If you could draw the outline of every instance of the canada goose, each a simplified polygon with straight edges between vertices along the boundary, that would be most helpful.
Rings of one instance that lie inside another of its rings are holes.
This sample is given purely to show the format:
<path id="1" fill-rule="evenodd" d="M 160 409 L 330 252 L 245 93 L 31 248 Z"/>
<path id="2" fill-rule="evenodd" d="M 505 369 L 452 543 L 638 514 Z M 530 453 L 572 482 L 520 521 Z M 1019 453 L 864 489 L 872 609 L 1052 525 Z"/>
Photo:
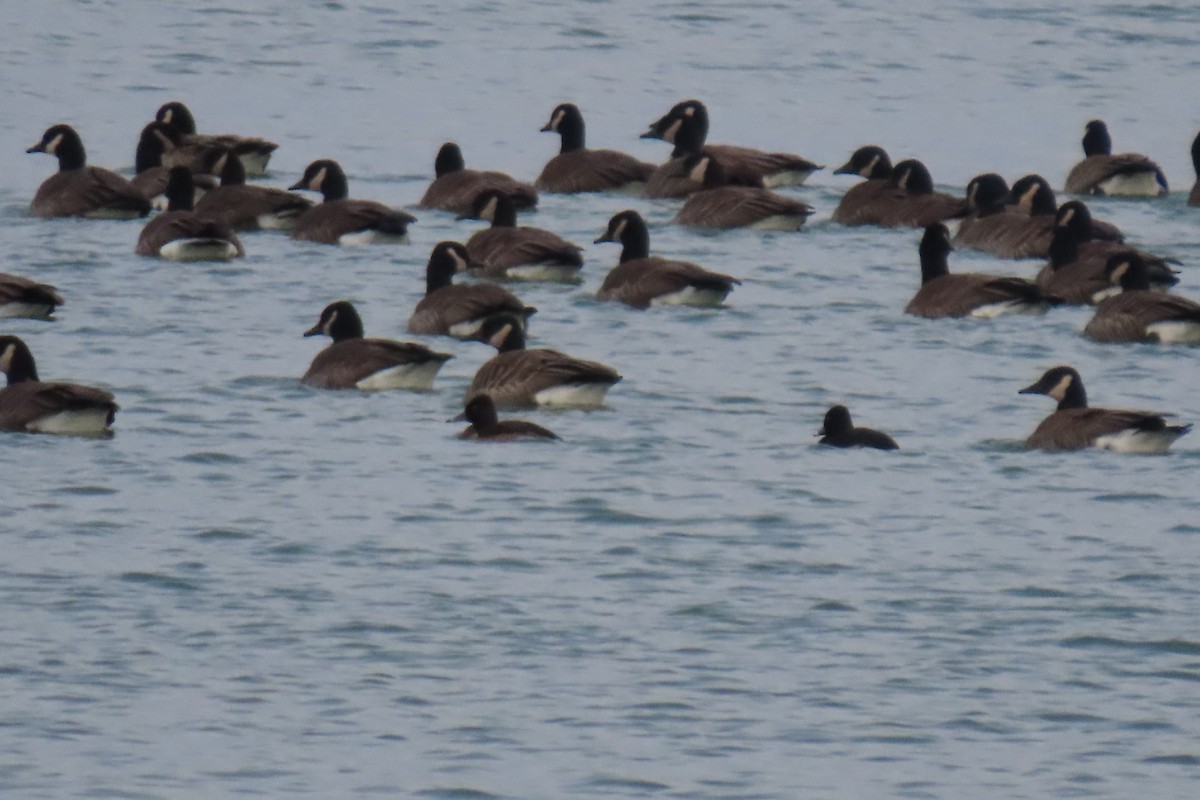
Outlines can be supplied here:
<path id="1" fill-rule="evenodd" d="M 459 434 L 458 438 L 466 440 L 499 441 L 512 441 L 525 439 L 544 440 L 559 440 L 558 436 L 549 430 L 534 423 L 522 420 L 511 420 L 499 421 L 495 405 L 491 397 L 485 393 L 480 393 L 468 400 L 463 413 L 450 421 L 468 420 L 471 424 Z"/>
<path id="2" fill-rule="evenodd" d="M 156 114 L 155 120 L 173 126 L 183 137 L 183 145 L 192 144 L 202 146 L 222 146 L 230 149 L 241 159 L 246 175 L 261 176 L 266 174 L 267 163 L 278 145 L 260 138 L 246 137 L 233 134 L 205 135 L 197 133 L 194 119 L 189 109 L 182 102 L 172 101 L 160 107 Z"/>
<path id="3" fill-rule="evenodd" d="M 105 434 L 113 423 L 118 406 L 112 394 L 97 388 L 69 383 L 40 383 L 33 355 L 25 343 L 16 336 L 0 336 L 0 370 L 7 376 L 7 387 L 0 390 L 0 429 L 18 431 L 82 435 Z"/>
<path id="4" fill-rule="evenodd" d="M 310 209 L 313 204 L 308 199 L 278 188 L 246 184 L 244 167 L 240 159 L 229 148 L 220 148 L 212 154 L 205 171 L 220 176 L 220 186 L 208 191 L 195 205 L 196 214 L 226 221 L 234 230 L 291 230 L 299 216 Z"/>
<path id="5" fill-rule="evenodd" d="M 1044 313 L 1050 306 L 1061 302 L 1056 298 L 1048 296 L 1032 281 L 1017 277 L 1008 277 L 974 273 L 948 273 L 947 255 L 952 249 L 947 226 L 941 222 L 927 226 L 919 247 L 922 278 L 922 285 L 905 308 L 905 313 L 928 318 L 967 317 L 991 318 L 1010 313 Z"/>
<path id="6" fill-rule="evenodd" d="M 844 165 L 835 170 L 833 174 L 859 175 L 867 180 L 852 186 L 846 191 L 832 215 L 833 221 L 847 225 L 876 224 L 876 205 L 887 201 L 887 196 L 895 191 L 888 183 L 894 167 L 886 151 L 874 144 L 858 148 Z"/>
<path id="7" fill-rule="evenodd" d="M 0 273 L 0 318 L 25 318 L 50 320 L 56 307 L 63 304 L 63 299 L 53 286 L 39 283 L 24 277 L 4 273 Z"/>
<path id="8" fill-rule="evenodd" d="M 723 162 L 731 184 L 770 187 L 799 186 L 814 172 L 824 167 L 799 156 L 786 153 L 771 153 L 739 146 L 706 144 L 709 122 L 707 109 L 701 101 L 692 99 L 678 103 L 641 135 L 642 139 L 659 139 L 675 146 L 670 161 L 656 169 L 648 181 L 644 195 L 651 198 L 682 197 L 698 189 L 680 181 L 677 166 L 673 161 L 703 152 L 711 155 Z"/>
<path id="9" fill-rule="evenodd" d="M 1149 342 L 1195 344 L 1200 343 L 1200 304 L 1187 298 L 1151 290 L 1145 264 L 1137 254 L 1132 252 L 1111 256 L 1104 270 L 1111 284 L 1120 286 L 1121 293 L 1104 298 L 1097 306 L 1093 316 L 1084 329 L 1084 335 L 1102 342 Z"/>
<path id="10" fill-rule="evenodd" d="M 78 133 L 68 125 L 54 125 L 46 130 L 39 142 L 27 149 L 27 153 L 41 152 L 58 158 L 59 170 L 40 185 L 30 206 L 30 214 L 41 217 L 59 217 L 82 216 L 96 218 L 128 219 L 145 216 L 150 212 L 151 202 L 128 181 L 110 170 L 87 166 L 84 147 Z"/>
<path id="11" fill-rule="evenodd" d="M 441 367 L 453 355 L 431 351 L 421 344 L 363 337 L 363 324 L 354 306 L 346 301 L 338 301 L 327 306 L 322 312 L 316 325 L 305 332 L 304 336 L 329 335 L 334 342 L 316 355 L 301 381 L 305 385 L 321 389 L 345 389 L 356 388 L 366 391 L 397 389 L 428 390 Z"/>
<path id="12" fill-rule="evenodd" d="M 706 270 L 693 263 L 649 256 L 649 230 L 637 211 L 625 210 L 610 218 L 606 231 L 594 243 L 613 242 L 623 244 L 619 264 L 609 272 L 596 295 L 598 299 L 619 301 L 635 308 L 644 309 L 652 305 L 672 304 L 702 306 L 718 306 L 740 281 L 729 276 Z"/>
<path id="13" fill-rule="evenodd" d="M 1194 207 L 1200 207 L 1200 134 L 1199 132 L 1193 141 L 1191 149 L 1191 155 L 1194 171 L 1196 175 L 1196 181 L 1189 195 L 1188 201 L 1188 205 Z"/>
<path id="14" fill-rule="evenodd" d="M 1054 226 L 1054 220 L 1058 210 L 1057 198 L 1048 181 L 1040 175 L 1030 173 L 1013 183 L 1008 202 L 1010 209 L 1021 211 L 1038 220 L 1037 234 L 1022 251 L 1028 254 L 1017 257 L 1047 257 Z M 1124 235 L 1117 226 L 1109 222 L 1093 218 L 1090 238 L 1120 243 L 1124 241 Z"/>
<path id="15" fill-rule="evenodd" d="M 1060 297 L 1069 304 L 1088 304 L 1096 302 L 1113 289 L 1105 273 L 1105 266 L 1110 257 L 1119 253 L 1135 252 L 1145 263 L 1151 285 L 1157 288 L 1166 288 L 1177 283 L 1178 279 L 1165 259 L 1135 250 L 1127 245 L 1090 239 L 1091 217 L 1087 206 L 1080 201 L 1070 201 L 1060 206 L 1051 243 L 1049 263 L 1042 267 L 1035 280 L 1048 293 Z"/>
<path id="16" fill-rule="evenodd" d="M 290 190 L 306 190 L 320 192 L 323 196 L 323 201 L 304 212 L 295 220 L 291 229 L 291 238 L 328 244 L 353 245 L 408 242 L 407 226 L 417 219 L 404 212 L 374 201 L 348 199 L 348 180 L 337 161 L 323 159 L 309 164 L 300 180 L 291 186 Z"/>
<path id="17" fill-rule="evenodd" d="M 583 261 L 582 249 L 549 231 L 529 226 L 517 226 L 517 212 L 509 196 L 501 190 L 482 191 L 475 199 L 470 211 L 458 219 L 476 219 L 491 222 L 491 227 L 475 232 L 465 244 L 472 263 L 471 273 L 496 278 L 569 281 L 577 280 Z"/>
<path id="18" fill-rule="evenodd" d="M 426 294 L 418 303 L 407 323 L 408 331 L 415 334 L 447 335 L 462 339 L 473 339 L 486 319 L 497 314 L 511 314 L 523 323 L 536 309 L 528 307 L 509 291 L 494 283 L 453 284 L 454 273 L 468 271 L 469 257 L 466 247 L 456 242 L 443 241 L 436 245 L 431 253 L 426 270 Z"/>
<path id="19" fill-rule="evenodd" d="M 561 151 L 545 165 L 534 186 L 539 190 L 555 193 L 574 193 L 602 191 L 627 187 L 632 184 L 644 184 L 655 169 L 654 165 L 642 162 L 622 152 L 610 149 L 592 150 L 585 147 L 585 124 L 579 108 L 570 102 L 555 107 L 548 123 L 542 128 L 541 132 L 557 132 L 561 138 Z"/>
<path id="20" fill-rule="evenodd" d="M 505 193 L 516 208 L 526 210 L 536 207 L 538 200 L 537 191 L 533 186 L 520 182 L 503 172 L 466 169 L 461 149 L 455 142 L 447 142 L 440 148 L 435 160 L 435 176 L 418 205 L 423 208 L 431 208 L 444 210 L 459 214 L 469 213 L 476 198 L 480 193 L 489 190 L 497 190 Z"/>
<path id="21" fill-rule="evenodd" d="M 745 227 L 758 230 L 791 231 L 799 230 L 814 210 L 811 206 L 761 187 L 730 185 L 722 164 L 709 153 L 688 155 L 682 163 L 690 179 L 698 185 L 699 190 L 689 195 L 674 219 L 677 224 L 723 229 Z"/>
<path id="22" fill-rule="evenodd" d="M 165 210 L 167 202 L 165 192 L 169 179 L 170 165 L 164 165 L 164 156 L 179 147 L 181 136 L 175 129 L 165 123 L 151 122 L 143 128 L 135 153 L 135 174 L 129 182 L 150 200 L 155 210 Z M 195 197 L 197 201 L 208 191 L 216 187 L 216 181 L 201 168 L 199 172 L 193 171 Z M 197 162 L 195 166 L 203 166 Z"/>
<path id="23" fill-rule="evenodd" d="M 1070 194 L 1136 197 L 1154 197 L 1165 196 L 1168 192 L 1167 179 L 1159 166 L 1144 155 L 1132 153 L 1112 154 L 1112 142 L 1106 124 L 1099 120 L 1088 121 L 1082 142 L 1085 158 L 1073 167 L 1067 177 L 1065 191 Z"/>
<path id="24" fill-rule="evenodd" d="M 897 450 L 900 446 L 887 434 L 873 429 L 853 426 L 850 413 L 844 405 L 834 405 L 826 412 L 823 425 L 816 435 L 820 437 L 819 444 L 843 448 L 864 447 L 885 450 Z"/>
<path id="25" fill-rule="evenodd" d="M 882 202 L 875 205 L 874 224 L 886 227 L 925 227 L 934 223 L 965 216 L 970 212 L 966 200 L 935 191 L 931 175 L 928 169 L 920 160 L 906 159 L 894 165 L 892 175 L 889 181 L 892 192 L 881 195 Z"/>
<path id="26" fill-rule="evenodd" d="M 1029 448 L 1051 451 L 1074 450 L 1091 447 L 1134 453 L 1165 453 L 1173 442 L 1190 430 L 1191 425 L 1168 426 L 1163 415 L 1150 412 L 1088 408 L 1086 393 L 1079 373 L 1071 367 L 1061 366 L 1049 370 L 1035 383 L 1021 390 L 1019 394 L 1045 394 L 1058 402 L 1057 410 L 1041 422 L 1025 442 Z"/>
<path id="27" fill-rule="evenodd" d="M 166 194 L 168 198 L 168 210 L 151 219 L 141 231 L 134 252 L 143 256 L 155 256 L 178 261 L 223 260 L 244 256 L 244 249 L 232 228 L 222 220 L 201 216 L 193 210 L 194 189 L 191 172 L 185 167 L 172 167 Z"/>
<path id="28" fill-rule="evenodd" d="M 481 392 L 490 395 L 497 407 L 506 408 L 543 405 L 565 407 L 592 408 L 601 406 L 607 391 L 623 377 L 613 369 L 597 362 L 576 359 L 550 349 L 525 349 L 525 336 L 519 320 L 511 316 L 496 316 L 489 319 L 479 331 L 477 339 L 488 343 L 498 350 L 498 354 L 479 368 L 465 396 L 466 402 Z"/>

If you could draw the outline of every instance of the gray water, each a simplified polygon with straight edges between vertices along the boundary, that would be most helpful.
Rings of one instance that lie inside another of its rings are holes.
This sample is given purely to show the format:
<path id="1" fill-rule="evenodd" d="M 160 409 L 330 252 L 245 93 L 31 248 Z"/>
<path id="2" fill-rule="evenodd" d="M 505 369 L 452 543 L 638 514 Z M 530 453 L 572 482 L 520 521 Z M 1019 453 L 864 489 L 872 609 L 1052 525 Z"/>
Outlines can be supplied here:
<path id="1" fill-rule="evenodd" d="M 42 376 L 109 387 L 122 405 L 111 440 L 5 434 L 0 454 L 6 512 L 0 525 L 0 796 L 16 798 L 348 797 L 539 798 L 1193 797 L 1200 774 L 1200 513 L 1195 502 L 1200 439 L 1194 432 L 1165 457 L 1026 453 L 1019 444 L 1053 404 L 1015 392 L 1060 362 L 1080 369 L 1094 404 L 1168 411 L 1200 422 L 1195 349 L 1097 345 L 1081 338 L 1085 308 L 990 322 L 912 320 L 900 312 L 919 281 L 915 231 L 845 230 L 828 219 L 850 179 L 830 174 L 860 144 L 883 144 L 895 159 L 919 156 L 948 191 L 980 172 L 1042 173 L 1060 187 L 1088 118 L 1105 117 L 1119 149 L 1148 152 L 1163 165 L 1175 191 L 1163 202 L 1098 201 L 1092 206 L 1142 246 L 1183 260 L 1182 293 L 1200 297 L 1200 215 L 1188 207 L 1200 12 L 1194 4 L 883 3 L 526 2 L 385 4 L 262 2 L 250 13 L 229 4 L 6 3 L 0 38 L 0 223 L 4 269 L 56 284 L 68 300 L 57 322 L 4 321 L 33 348 Z M 709 104 L 713 140 L 792 150 L 830 166 L 793 194 L 819 209 L 801 234 L 695 233 L 667 225 L 676 204 L 612 196 L 547 197 L 528 220 L 586 246 L 583 284 L 516 287 L 538 309 L 530 343 L 613 364 L 625 376 L 601 411 L 520 414 L 557 430 L 563 443 L 484 446 L 454 439 L 463 390 L 490 352 L 483 344 L 429 341 L 456 354 L 428 393 L 327 393 L 297 385 L 320 341 L 300 337 L 330 300 L 352 298 L 372 335 L 402 338 L 434 242 L 465 238 L 480 224 L 420 211 L 407 248 L 339 249 L 247 234 L 247 259 L 231 265 L 171 265 L 131 255 L 141 223 L 29 219 L 25 208 L 53 160 L 22 153 L 53 122 L 75 124 L 94 164 L 129 170 L 139 129 L 167 99 L 187 101 L 203 131 L 257 134 L 281 142 L 268 183 L 288 186 L 315 157 L 337 157 L 350 177 L 352 195 L 411 207 L 429 181 L 438 144 L 457 139 L 471 165 L 533 178 L 559 142 L 539 129 L 559 101 L 581 105 L 591 143 L 662 161 L 668 148 L 636 136 L 676 101 L 695 96 Z M 653 249 L 743 278 L 724 309 L 636 311 L 592 300 L 617 248 L 592 244 L 613 212 L 633 206 L 651 220 Z M 901 442 L 899 453 L 823 451 L 812 444 L 825 409 L 836 401 Z M 951 268 L 1032 275 L 1037 266 L 957 251 Z"/>

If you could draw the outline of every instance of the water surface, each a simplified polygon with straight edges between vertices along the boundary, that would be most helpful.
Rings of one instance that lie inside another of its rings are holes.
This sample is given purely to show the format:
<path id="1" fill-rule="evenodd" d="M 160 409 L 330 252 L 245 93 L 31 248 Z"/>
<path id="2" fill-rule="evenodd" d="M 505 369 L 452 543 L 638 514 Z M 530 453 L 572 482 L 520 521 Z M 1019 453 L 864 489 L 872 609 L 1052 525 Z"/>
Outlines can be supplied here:
<path id="1" fill-rule="evenodd" d="M 423 193 L 440 142 L 460 141 L 469 164 L 533 178 L 558 145 L 539 129 L 559 101 L 581 105 L 591 143 L 661 161 L 668 148 L 636 137 L 674 102 L 694 95 L 709 104 L 713 140 L 792 150 L 834 168 L 862 143 L 923 159 L 948 191 L 980 172 L 1041 173 L 1061 186 L 1088 118 L 1105 117 L 1119 148 L 1147 152 L 1163 164 L 1175 192 L 1163 202 L 1096 201 L 1096 213 L 1121 225 L 1136 243 L 1184 262 L 1180 292 L 1199 297 L 1197 211 L 1186 208 L 1200 11 L 1192 5 L 890 4 L 526 3 L 411 3 L 401 9 L 338 2 L 171 6 L 54 2 L 16 8 L 0 36 L 3 269 L 55 283 L 68 299 L 58 322 L 5 321 L 32 346 L 43 377 L 105 385 L 122 403 L 114 438 L 104 441 L 5 435 L 0 453 L 7 499 L 0 578 L 0 790 L 16 798 L 192 796 L 502 798 L 1081 797 L 1188 797 L 1200 775 L 1197 439 L 1161 458 L 1025 453 L 1018 444 L 1052 406 L 1016 392 L 1058 362 L 1080 369 L 1094 404 L 1157 409 L 1200 421 L 1195 350 L 1100 346 L 1079 337 L 1089 311 L 1063 309 L 1039 319 L 927 322 L 900 313 L 919 281 L 915 231 L 843 230 L 828 219 L 850 179 L 823 172 L 794 194 L 819 209 L 802 234 L 694 233 L 669 226 L 675 203 L 613 196 L 547 197 L 528 220 L 585 246 L 583 284 L 516 287 L 537 313 L 532 343 L 615 365 L 625 377 L 599 412 L 524 413 L 562 435 L 561 445 L 482 446 L 453 439 L 462 395 L 488 347 L 431 340 L 455 354 L 429 393 L 319 393 L 296 382 L 321 343 L 300 337 L 330 300 L 352 298 L 372 335 L 402 338 L 431 247 L 479 226 L 420 211 L 408 248 L 336 249 L 254 233 L 239 264 L 183 267 L 132 256 L 140 223 L 29 219 L 24 210 L 53 161 L 22 152 L 56 121 L 77 125 L 92 163 L 128 170 L 139 129 L 163 101 L 186 100 L 202 129 L 261 135 L 281 142 L 268 183 L 289 186 L 313 158 L 338 158 L 356 195 L 410 207 Z M 591 298 L 618 252 L 592 243 L 615 211 L 636 207 L 650 220 L 653 249 L 742 277 L 726 309 L 633 311 Z M 811 436 L 834 401 L 901 442 L 895 454 L 821 451 Z M 1031 275 L 1037 267 L 960 251 L 951 267 Z"/>

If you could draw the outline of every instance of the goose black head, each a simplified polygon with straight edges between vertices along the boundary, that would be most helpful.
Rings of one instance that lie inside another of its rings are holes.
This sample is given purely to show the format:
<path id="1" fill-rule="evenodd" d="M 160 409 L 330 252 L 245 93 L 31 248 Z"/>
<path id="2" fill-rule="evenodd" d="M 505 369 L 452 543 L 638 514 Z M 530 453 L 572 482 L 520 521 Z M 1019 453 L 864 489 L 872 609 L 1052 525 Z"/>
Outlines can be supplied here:
<path id="1" fill-rule="evenodd" d="M 320 159 L 309 164 L 300 180 L 290 187 L 289 190 L 304 190 L 320 192 L 326 202 L 343 199 L 348 196 L 348 182 L 344 172 L 336 161 L 329 159 Z"/>
<path id="2" fill-rule="evenodd" d="M 1073 368 L 1066 366 L 1059 366 L 1046 371 L 1041 378 L 1033 384 L 1020 390 L 1018 394 L 1042 394 L 1050 397 L 1058 402 L 1058 409 L 1077 408 L 1087 408 L 1086 393 L 1079 373 Z"/>
<path id="3" fill-rule="evenodd" d="M 893 166 L 887 152 L 880 147 L 872 145 L 858 148 L 844 165 L 835 170 L 833 174 L 853 174 L 869 179 L 885 179 L 891 177 L 893 170 Z"/>
<path id="4" fill-rule="evenodd" d="M 78 134 L 70 125 L 58 124 L 47 129 L 38 143 L 28 148 L 26 153 L 35 153 L 39 152 L 54 156 L 58 159 L 60 171 L 83 169 L 86 165 L 86 156 L 82 141 Z"/>
<path id="5" fill-rule="evenodd" d="M 324 308 L 316 325 L 304 332 L 305 337 L 321 335 L 328 335 L 336 342 L 363 337 L 363 324 L 360 316 L 352 304 L 347 301 L 338 301 L 328 305 Z"/>

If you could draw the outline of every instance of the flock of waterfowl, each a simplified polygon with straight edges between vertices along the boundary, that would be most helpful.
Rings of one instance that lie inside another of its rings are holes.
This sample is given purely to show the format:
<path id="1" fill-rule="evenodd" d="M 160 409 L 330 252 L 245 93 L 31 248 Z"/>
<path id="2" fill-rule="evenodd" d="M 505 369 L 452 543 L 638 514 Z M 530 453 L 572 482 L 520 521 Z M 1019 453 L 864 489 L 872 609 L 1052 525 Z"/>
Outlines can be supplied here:
<path id="1" fill-rule="evenodd" d="M 683 201 L 673 221 L 685 226 L 797 231 L 815 209 L 774 189 L 798 186 L 820 166 L 798 155 L 707 143 L 708 113 L 703 103 L 690 99 L 674 106 L 641 136 L 674 145 L 665 164 L 648 164 L 618 151 L 586 148 L 583 116 L 574 104 L 559 105 L 542 130 L 560 134 L 561 149 L 531 185 L 499 172 L 468 170 L 459 146 L 447 142 L 436 155 L 434 179 L 417 205 L 490 223 L 464 243 L 440 242 L 433 248 L 427 264 L 426 291 L 407 322 L 410 333 L 488 342 L 498 354 L 479 368 L 464 398 L 465 439 L 557 439 L 556 434 L 531 422 L 498 419 L 496 409 L 545 405 L 596 407 L 622 375 L 605 364 L 573 358 L 552 349 L 526 349 L 526 330 L 534 310 L 497 281 L 575 280 L 583 263 L 583 249 L 548 230 L 518 225 L 517 212 L 537 207 L 539 194 L 614 191 Z M 1166 291 L 1178 281 L 1171 260 L 1126 245 L 1121 230 L 1096 219 L 1078 198 L 1059 205 L 1049 182 L 1033 174 L 1012 184 L 992 173 L 973 178 L 961 198 L 936 191 L 928 169 L 915 158 L 894 163 L 881 147 L 858 149 L 837 172 L 865 179 L 847 190 L 831 217 L 840 224 L 924 228 L 919 248 L 921 286 L 904 311 L 929 318 L 1039 313 L 1060 304 L 1094 304 L 1095 311 L 1083 334 L 1102 342 L 1200 343 L 1200 304 Z M 351 199 L 347 177 L 335 160 L 315 160 L 288 190 L 247 183 L 247 176 L 263 176 L 275 144 L 257 138 L 198 135 L 194 119 L 183 103 L 170 102 L 144 127 L 136 148 L 135 174 L 130 180 L 87 163 L 83 143 L 73 127 L 54 124 L 30 150 L 56 157 L 60 168 L 37 189 L 29 213 L 52 217 L 149 218 L 133 247 L 139 255 L 182 261 L 238 258 L 246 253 L 239 232 L 285 230 L 294 239 L 337 245 L 407 242 L 413 215 L 371 200 Z M 306 336 L 328 335 L 333 342 L 315 356 L 301 382 L 319 389 L 428 389 L 450 355 L 417 343 L 365 337 L 362 319 L 349 301 L 329 303 Z M 686 261 L 651 256 L 647 224 L 635 209 L 614 214 L 597 241 L 621 244 L 619 262 L 605 278 L 596 296 L 640 309 L 666 304 L 720 306 L 740 281 Z M 1059 406 L 1026 440 L 1031 448 L 1063 450 L 1093 446 L 1133 452 L 1162 452 L 1191 426 L 1169 424 L 1163 414 L 1089 407 L 1079 372 L 1063 365 L 1020 392 L 1048 394 Z M 109 391 L 70 383 L 42 383 L 29 347 L 16 336 L 0 336 L 0 366 L 8 380 L 0 394 L 0 430 L 100 434 L 111 427 L 118 406 Z M 1104 122 L 1091 121 L 1083 139 L 1084 159 L 1068 173 L 1067 194 L 1136 197 L 1164 197 L 1169 187 L 1161 169 L 1145 155 L 1115 154 Z M 0 316 L 48 318 L 63 301 L 56 288 L 23 277 L 0 274 Z M 1045 262 L 1034 279 L 948 271 L 948 256 L 954 245 L 986 251 L 1003 258 L 1039 258 Z M 835 447 L 898 448 L 886 433 L 853 426 L 849 410 L 839 404 L 826 413 L 820 441 Z M 1200 207 L 1200 139 L 1197 135 L 1191 149 L 1198 180 L 1187 204 Z M 315 204 L 295 191 L 319 192 L 323 200 Z M 481 280 L 455 283 L 461 273 Z"/>

